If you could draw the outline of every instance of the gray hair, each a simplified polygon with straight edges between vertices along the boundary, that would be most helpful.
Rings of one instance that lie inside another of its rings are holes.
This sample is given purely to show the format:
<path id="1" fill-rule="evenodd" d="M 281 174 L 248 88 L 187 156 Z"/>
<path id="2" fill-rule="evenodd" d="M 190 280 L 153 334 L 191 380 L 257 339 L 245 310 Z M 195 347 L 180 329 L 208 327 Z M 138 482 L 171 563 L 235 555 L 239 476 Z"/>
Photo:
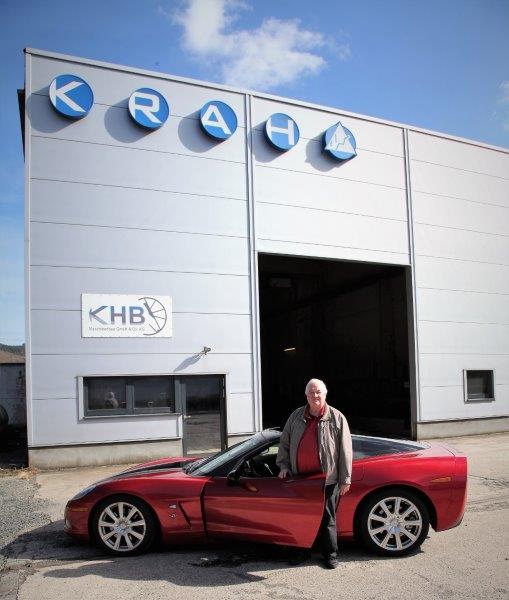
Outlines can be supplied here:
<path id="1" fill-rule="evenodd" d="M 313 378 L 307 382 L 305 389 L 305 394 L 307 394 L 309 390 L 310 387 L 314 384 L 318 385 L 323 388 L 324 391 L 327 392 L 327 388 L 325 384 L 322 380 L 315 378 Z"/>

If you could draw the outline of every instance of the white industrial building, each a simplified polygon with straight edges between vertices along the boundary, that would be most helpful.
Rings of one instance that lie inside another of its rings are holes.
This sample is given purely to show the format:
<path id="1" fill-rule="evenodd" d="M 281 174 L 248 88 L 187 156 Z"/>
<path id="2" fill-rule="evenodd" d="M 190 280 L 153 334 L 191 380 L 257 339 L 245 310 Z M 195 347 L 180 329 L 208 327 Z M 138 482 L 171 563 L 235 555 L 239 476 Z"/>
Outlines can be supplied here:
<path id="1" fill-rule="evenodd" d="M 281 426 L 290 412 L 304 402 L 304 384 L 313 376 L 327 382 L 330 403 L 343 411 L 355 431 L 420 438 L 508 430 L 509 418 L 509 150 L 331 108 L 146 71 L 30 49 L 26 51 L 26 81 L 21 103 L 24 128 L 26 203 L 26 332 L 27 420 L 30 462 L 36 466 L 63 466 L 136 461 L 147 457 L 213 451 L 266 427 Z"/>

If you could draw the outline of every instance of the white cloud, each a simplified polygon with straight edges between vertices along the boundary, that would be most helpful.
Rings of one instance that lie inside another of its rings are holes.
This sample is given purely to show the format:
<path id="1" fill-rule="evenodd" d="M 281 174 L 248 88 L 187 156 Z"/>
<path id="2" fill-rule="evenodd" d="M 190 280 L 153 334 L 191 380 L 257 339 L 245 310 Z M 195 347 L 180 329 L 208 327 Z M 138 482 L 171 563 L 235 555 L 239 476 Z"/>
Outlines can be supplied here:
<path id="1" fill-rule="evenodd" d="M 499 88 L 500 92 L 499 101 L 502 104 L 509 104 L 509 79 L 508 81 L 504 81 L 500 84 Z M 504 118 L 503 125 L 504 130 L 509 132 L 509 115 L 506 113 L 503 118 Z"/>
<path id="2" fill-rule="evenodd" d="M 501 93 L 500 101 L 506 103 L 504 102 L 509 102 L 509 81 L 504 81 L 500 84 L 499 88 Z"/>
<path id="3" fill-rule="evenodd" d="M 302 77 L 316 74 L 328 64 L 322 54 L 328 49 L 342 61 L 349 59 L 351 49 L 347 43 L 339 45 L 325 37 L 322 33 L 304 29 L 298 19 L 281 20 L 273 17 L 264 19 L 259 27 L 250 29 L 235 29 L 234 25 L 239 16 L 240 10 L 251 8 L 247 4 L 238 0 L 186 0 L 184 7 L 173 15 L 173 20 L 183 28 L 182 42 L 185 49 L 194 57 L 215 68 L 224 83 L 241 87 L 269 89 L 296 81 Z"/>

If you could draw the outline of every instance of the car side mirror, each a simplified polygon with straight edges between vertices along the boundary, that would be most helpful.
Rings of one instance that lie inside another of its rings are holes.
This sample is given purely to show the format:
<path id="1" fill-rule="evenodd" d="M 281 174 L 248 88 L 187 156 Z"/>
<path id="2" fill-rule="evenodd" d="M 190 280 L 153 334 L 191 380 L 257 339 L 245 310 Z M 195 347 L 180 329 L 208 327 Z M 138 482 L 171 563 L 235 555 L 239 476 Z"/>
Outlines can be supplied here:
<path id="1" fill-rule="evenodd" d="M 238 485 L 239 481 L 239 475 L 240 477 L 238 470 L 234 469 L 228 473 L 227 478 L 227 482 L 228 486 L 233 486 Z"/>

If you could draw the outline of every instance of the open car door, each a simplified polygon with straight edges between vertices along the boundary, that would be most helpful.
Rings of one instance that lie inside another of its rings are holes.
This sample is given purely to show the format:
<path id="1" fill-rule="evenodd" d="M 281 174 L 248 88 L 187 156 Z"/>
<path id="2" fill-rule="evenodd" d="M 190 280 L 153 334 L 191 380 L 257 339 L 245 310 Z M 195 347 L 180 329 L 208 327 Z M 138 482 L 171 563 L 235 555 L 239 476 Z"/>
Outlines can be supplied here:
<path id="1" fill-rule="evenodd" d="M 226 537 L 265 543 L 270 543 L 307 548 L 311 547 L 316 537 L 323 515 L 325 474 L 321 473 L 312 475 L 280 479 L 275 476 L 259 477 L 239 476 L 236 481 L 223 477 L 213 477 L 206 483 L 203 494 L 205 525 L 207 534 L 216 537 Z"/>

